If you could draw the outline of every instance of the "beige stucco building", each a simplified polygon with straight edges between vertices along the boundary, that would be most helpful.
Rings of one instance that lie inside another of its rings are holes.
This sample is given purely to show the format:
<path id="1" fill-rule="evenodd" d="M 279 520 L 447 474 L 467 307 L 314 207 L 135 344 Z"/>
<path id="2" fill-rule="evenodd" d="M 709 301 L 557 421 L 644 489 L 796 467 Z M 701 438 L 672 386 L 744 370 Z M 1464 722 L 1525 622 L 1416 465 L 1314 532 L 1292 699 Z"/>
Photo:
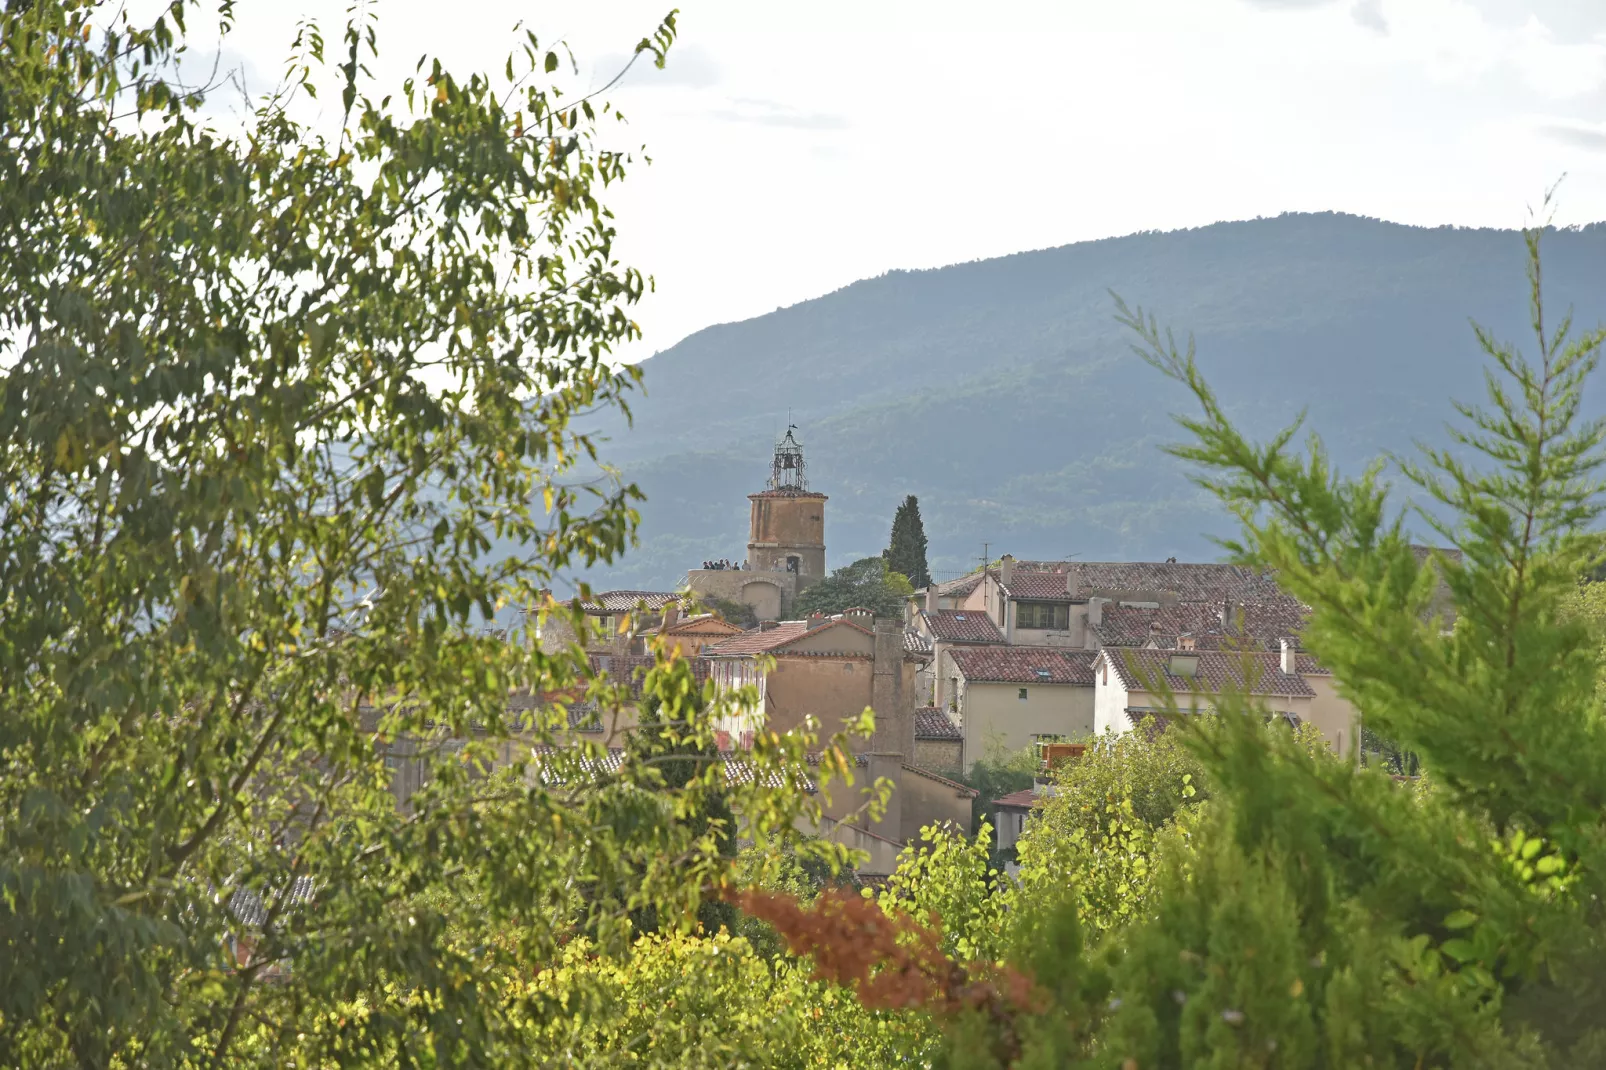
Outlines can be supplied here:
<path id="1" fill-rule="evenodd" d="M 957 648 L 950 655 L 957 671 L 957 708 L 955 716 L 963 735 L 962 762 L 966 773 L 996 740 L 1009 752 L 1019 751 L 1042 739 L 1077 739 L 1091 735 L 1096 721 L 1092 666 L 1096 653 L 1045 647 L 997 647 Z"/>

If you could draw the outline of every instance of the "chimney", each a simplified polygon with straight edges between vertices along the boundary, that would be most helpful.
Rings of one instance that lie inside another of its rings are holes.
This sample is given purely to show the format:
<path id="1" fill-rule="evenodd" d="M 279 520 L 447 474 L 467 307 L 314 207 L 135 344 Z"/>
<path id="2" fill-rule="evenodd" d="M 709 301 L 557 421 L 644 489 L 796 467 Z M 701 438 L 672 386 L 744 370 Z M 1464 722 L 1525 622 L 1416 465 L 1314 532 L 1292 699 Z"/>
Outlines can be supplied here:
<path id="1" fill-rule="evenodd" d="M 767 631 L 772 630 L 778 627 L 779 622 L 772 620 L 765 620 L 760 623 L 759 627 L 760 631 Z"/>
<path id="2" fill-rule="evenodd" d="M 1282 673 L 1290 675 L 1297 675 L 1297 639 L 1283 636 L 1280 640 L 1281 648 L 1281 661 L 1280 666 Z"/>
<path id="3" fill-rule="evenodd" d="M 904 624 L 896 619 L 874 620 L 873 667 L 871 705 L 875 713 L 876 727 L 871 746 L 872 753 L 898 756 L 900 761 L 911 761 L 913 757 L 913 695 L 905 695 L 903 686 Z"/>
<path id="4" fill-rule="evenodd" d="M 935 614 L 939 611 L 939 596 L 937 584 L 933 581 L 925 590 L 925 612 Z"/>
<path id="5" fill-rule="evenodd" d="M 817 627 L 826 620 L 826 615 L 821 611 L 817 610 L 810 613 L 806 621 L 807 626 L 811 629 Z"/>
<path id="6" fill-rule="evenodd" d="M 1067 565 L 1065 576 L 1066 584 L 1066 591 L 1069 598 L 1073 600 L 1077 599 L 1079 595 L 1079 578 L 1073 566 Z"/>
<path id="7" fill-rule="evenodd" d="M 1012 555 L 1006 554 L 1001 559 L 999 570 L 999 580 L 1002 585 L 1007 587 L 1011 582 L 1013 578 L 1015 560 Z"/>
<path id="8" fill-rule="evenodd" d="M 1087 624 L 1091 626 L 1101 625 L 1102 621 L 1102 608 L 1108 599 L 1097 597 L 1089 598 L 1086 618 Z"/>
<path id="9" fill-rule="evenodd" d="M 670 601 L 663 607 L 662 630 L 666 631 L 674 627 L 679 619 L 680 607 L 678 601 Z"/>

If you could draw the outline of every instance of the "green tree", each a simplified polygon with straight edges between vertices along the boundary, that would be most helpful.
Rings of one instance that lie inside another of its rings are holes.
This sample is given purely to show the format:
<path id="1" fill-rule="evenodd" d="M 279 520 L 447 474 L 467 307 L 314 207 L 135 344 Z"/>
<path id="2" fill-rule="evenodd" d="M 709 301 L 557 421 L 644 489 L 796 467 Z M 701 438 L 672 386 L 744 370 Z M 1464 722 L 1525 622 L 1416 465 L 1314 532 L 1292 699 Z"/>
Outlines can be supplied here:
<path id="1" fill-rule="evenodd" d="M 883 554 L 889 570 L 904 575 L 914 589 L 923 589 L 931 583 L 927 562 L 927 542 L 916 496 L 908 495 L 898 508 L 893 521 L 888 549 Z"/>
<path id="2" fill-rule="evenodd" d="M 983 754 L 976 759 L 961 780 L 979 793 L 972 801 L 973 814 L 970 832 L 978 836 L 984 825 L 989 825 L 995 800 L 1006 795 L 1033 787 L 1040 763 L 1034 747 L 1028 747 L 1012 752 L 1006 747 L 1002 733 L 993 732 L 983 742 Z"/>
<path id="3" fill-rule="evenodd" d="M 608 354 L 638 332 L 628 313 L 647 280 L 617 263 L 606 193 L 632 159 L 598 143 L 614 114 L 601 99 L 565 97 L 550 81 L 562 54 L 525 34 L 500 75 L 459 78 L 429 60 L 394 93 L 378 94 L 364 65 L 376 49 L 375 26 L 362 6 L 337 43 L 303 26 L 287 83 L 229 136 L 196 121 L 206 91 L 170 81 L 192 5 L 176 0 L 142 25 L 107 3 L 6 3 L 0 18 L 0 664 L 0 1065 L 526 1065 L 549 1057 L 525 1043 L 523 1011 L 498 999 L 503 979 L 548 962 L 578 921 L 604 951 L 625 945 L 630 908 L 689 924 L 703 887 L 728 871 L 718 845 L 687 821 L 721 785 L 708 777 L 669 793 L 632 762 L 615 770 L 593 744 L 536 754 L 566 728 L 557 709 L 510 718 L 508 694 L 617 687 L 587 680 L 578 649 L 551 655 L 484 627 L 504 605 L 530 604 L 558 568 L 613 559 L 633 539 L 635 489 L 575 487 L 569 473 L 596 446 L 569 423 L 573 414 L 619 404 L 638 376 Z M 727 794 L 757 840 L 790 825 L 801 805 L 788 777 L 761 775 Z M 642 687 L 707 739 L 713 714 L 690 711 L 691 676 L 680 662 L 652 670 Z M 407 743 L 428 775 L 405 809 L 391 798 L 385 752 Z M 796 758 L 794 742 L 765 738 L 752 759 L 766 769 Z M 669 20 L 636 50 L 661 61 L 675 31 Z"/>
<path id="4" fill-rule="evenodd" d="M 1182 762 L 1110 767 L 1084 779 L 1083 807 L 1105 800 L 1104 813 L 1074 812 L 1076 783 L 1057 817 L 1041 823 L 1023 850 L 1021 898 L 1006 910 L 1005 956 L 1036 984 L 996 987 L 970 1001 L 924 1002 L 916 1013 L 941 1015 L 947 1040 L 937 1066 L 1576 1067 L 1606 1060 L 1599 1008 L 1606 999 L 1606 821 L 1606 724 L 1597 690 L 1601 635 L 1577 604 L 1576 579 L 1599 563 L 1606 424 L 1579 418 L 1582 390 L 1606 343 L 1603 329 L 1573 337 L 1566 321 L 1551 331 L 1544 316 L 1537 231 L 1527 233 L 1536 355 L 1530 361 L 1478 331 L 1492 364 L 1487 407 L 1463 406 L 1462 455 L 1434 453 L 1399 467 L 1436 505 L 1430 516 L 1394 503 L 1377 465 L 1352 478 L 1335 474 L 1318 441 L 1297 452 L 1292 428 L 1257 444 L 1233 427 L 1186 349 L 1139 311 L 1122 310 L 1145 358 L 1193 392 L 1202 414 L 1182 420 L 1193 441 L 1173 449 L 1242 522 L 1242 536 L 1224 547 L 1235 562 L 1270 571 L 1312 610 L 1303 637 L 1373 728 L 1421 757 L 1429 775 L 1414 785 L 1335 755 L 1310 733 L 1287 732 L 1251 695 L 1224 690 L 1213 717 L 1170 717 Z M 1405 525 L 1413 515 L 1460 553 L 1420 557 Z M 924 976 L 966 976 L 959 962 L 920 965 Z M 886 940 L 879 927 L 863 926 L 864 941 Z M 1194 768 L 1210 799 L 1196 804 Z M 1445 586 L 1454 622 L 1438 614 Z"/>
<path id="5" fill-rule="evenodd" d="M 827 577 L 806 588 L 794 602 L 794 612 L 802 617 L 815 612 L 836 614 L 851 608 L 867 608 L 878 618 L 903 618 L 907 599 L 914 593 L 909 581 L 904 575 L 889 570 L 887 562 L 881 556 L 859 560 L 835 570 Z"/>
<path id="6" fill-rule="evenodd" d="M 680 705 L 685 721 L 667 719 L 663 700 L 657 695 L 648 695 L 639 707 L 638 724 L 625 748 L 627 759 L 647 765 L 653 786 L 672 792 L 682 792 L 705 776 L 722 758 L 713 740 L 698 730 L 707 719 L 699 716 L 706 709 L 703 695 L 696 694 Z M 736 857 L 736 818 L 723 791 L 702 793 L 690 813 L 678 819 L 697 842 L 706 842 L 713 852 L 724 859 Z M 736 910 L 709 889 L 701 894 L 696 917 L 703 931 L 710 934 L 736 927 Z M 648 904 L 633 913 L 632 920 L 640 933 L 656 933 L 660 927 L 656 904 Z"/>
<path id="7" fill-rule="evenodd" d="M 1226 546 L 1234 561 L 1276 571 L 1280 584 L 1313 608 L 1304 637 L 1379 734 L 1422 756 L 1433 786 L 1419 791 L 1264 727 L 1248 695 L 1225 696 L 1217 718 L 1173 721 L 1202 763 L 1213 795 L 1185 850 L 1161 852 L 1144 919 L 1119 930 L 1120 957 L 1109 960 L 1107 1017 L 1097 1025 L 1100 1050 L 1143 1066 L 1586 1066 L 1606 1055 L 1597 1010 L 1606 994 L 1606 925 L 1597 906 L 1606 890 L 1606 727 L 1596 693 L 1600 637 L 1567 609 L 1578 577 L 1598 562 L 1603 425 L 1579 418 L 1582 390 L 1606 339 L 1600 329 L 1573 338 L 1566 321 L 1552 331 L 1544 315 L 1537 231 L 1528 232 L 1535 356 L 1529 360 L 1478 331 L 1492 365 L 1487 407 L 1463 406 L 1462 456 L 1434 452 L 1400 467 L 1439 509 L 1419 517 L 1461 554 L 1420 559 L 1376 466 L 1355 478 L 1335 474 L 1317 441 L 1301 454 L 1290 448 L 1294 427 L 1258 445 L 1231 425 L 1192 356 L 1141 312 L 1124 312 L 1148 360 L 1192 391 L 1202 410 L 1181 422 L 1193 439 L 1173 452 L 1203 467 L 1201 479 L 1242 521 L 1242 537 Z M 1430 612 L 1443 579 L 1453 597 L 1454 627 Z"/>

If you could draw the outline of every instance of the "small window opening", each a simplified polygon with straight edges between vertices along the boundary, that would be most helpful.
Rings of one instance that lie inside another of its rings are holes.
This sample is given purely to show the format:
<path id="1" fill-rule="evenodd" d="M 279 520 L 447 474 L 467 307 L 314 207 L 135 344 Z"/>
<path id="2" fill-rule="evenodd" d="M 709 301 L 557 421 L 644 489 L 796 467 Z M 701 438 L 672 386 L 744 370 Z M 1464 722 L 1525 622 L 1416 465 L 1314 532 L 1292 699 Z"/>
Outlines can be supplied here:
<path id="1" fill-rule="evenodd" d="M 1028 697 L 1028 689 L 1024 687 L 1018 688 L 1018 700 L 1022 701 L 1026 701 Z"/>

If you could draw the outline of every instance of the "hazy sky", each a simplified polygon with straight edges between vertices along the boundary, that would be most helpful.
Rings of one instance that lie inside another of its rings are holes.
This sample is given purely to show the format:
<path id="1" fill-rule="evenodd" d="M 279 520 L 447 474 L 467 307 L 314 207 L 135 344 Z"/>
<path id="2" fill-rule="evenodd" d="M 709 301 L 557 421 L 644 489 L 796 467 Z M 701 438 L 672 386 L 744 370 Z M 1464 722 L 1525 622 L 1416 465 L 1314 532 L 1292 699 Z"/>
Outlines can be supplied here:
<path id="1" fill-rule="evenodd" d="M 621 148 L 646 144 L 654 164 L 638 170 L 616 196 L 624 258 L 656 276 L 657 291 L 640 310 L 645 356 L 706 325 L 760 314 L 890 269 L 927 267 L 1149 229 L 1168 229 L 1295 210 L 1342 210 L 1410 223 L 1514 226 L 1562 172 L 1560 223 L 1606 219 L 1606 0 L 808 0 L 681 0 L 680 37 L 663 72 L 641 63 L 613 96 L 632 121 L 611 135 Z M 580 84 L 605 82 L 669 7 L 668 1 L 584 0 L 524 4 L 501 0 L 380 0 L 381 82 L 398 84 L 422 51 L 441 55 L 452 69 L 500 69 L 521 18 L 543 38 L 566 38 L 582 65 Z M 296 16 L 316 13 L 335 39 L 346 2 L 241 0 L 241 22 L 226 57 L 244 64 L 253 91 L 278 77 Z"/>

